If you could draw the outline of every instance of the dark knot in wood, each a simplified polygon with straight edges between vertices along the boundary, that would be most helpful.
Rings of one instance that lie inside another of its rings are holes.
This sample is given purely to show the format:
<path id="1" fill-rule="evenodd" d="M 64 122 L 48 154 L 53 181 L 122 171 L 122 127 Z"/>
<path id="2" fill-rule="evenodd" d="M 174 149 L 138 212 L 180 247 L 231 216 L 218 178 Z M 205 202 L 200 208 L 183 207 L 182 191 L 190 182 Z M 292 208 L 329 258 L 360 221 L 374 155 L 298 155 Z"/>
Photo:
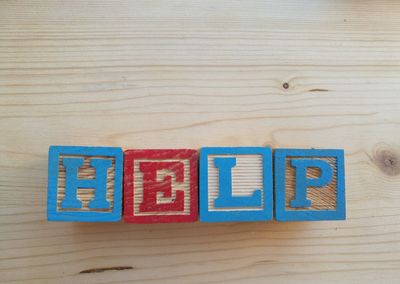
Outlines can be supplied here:
<path id="1" fill-rule="evenodd" d="M 373 161 L 378 167 L 382 172 L 389 176 L 395 176 L 399 174 L 400 174 L 400 155 L 393 149 L 389 146 L 385 144 L 380 144 L 376 146 L 374 150 Z"/>

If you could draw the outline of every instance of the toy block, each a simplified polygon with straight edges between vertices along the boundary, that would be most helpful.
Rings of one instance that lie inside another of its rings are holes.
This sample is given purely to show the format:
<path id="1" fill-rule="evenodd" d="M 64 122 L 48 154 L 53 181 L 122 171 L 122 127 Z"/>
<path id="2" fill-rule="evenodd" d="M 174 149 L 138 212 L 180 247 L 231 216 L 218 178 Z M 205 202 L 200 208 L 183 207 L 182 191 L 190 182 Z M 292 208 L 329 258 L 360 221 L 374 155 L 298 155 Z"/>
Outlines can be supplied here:
<path id="1" fill-rule="evenodd" d="M 344 150 L 297 149 L 277 149 L 275 152 L 275 216 L 278 221 L 301 221 L 324 220 L 340 220 L 345 219 L 345 184 L 344 161 Z"/>
<path id="2" fill-rule="evenodd" d="M 197 154 L 197 150 L 181 149 L 166 149 L 162 150 L 150 149 L 148 150 L 128 150 L 124 152 L 124 221 L 128 223 L 160 223 L 183 222 L 195 222 L 198 218 L 198 193 Z"/>
<path id="3" fill-rule="evenodd" d="M 113 222 L 121 220 L 122 202 L 122 181 L 123 153 L 121 148 L 111 147 L 62 146 L 50 146 L 49 151 L 48 174 L 48 221 Z"/>
<path id="4" fill-rule="evenodd" d="M 258 147 L 205 147 L 200 150 L 200 221 L 205 222 L 221 222 L 226 221 L 230 222 L 243 221 L 260 221 L 271 220 L 273 217 L 273 185 L 272 162 L 272 152 L 270 148 Z"/>

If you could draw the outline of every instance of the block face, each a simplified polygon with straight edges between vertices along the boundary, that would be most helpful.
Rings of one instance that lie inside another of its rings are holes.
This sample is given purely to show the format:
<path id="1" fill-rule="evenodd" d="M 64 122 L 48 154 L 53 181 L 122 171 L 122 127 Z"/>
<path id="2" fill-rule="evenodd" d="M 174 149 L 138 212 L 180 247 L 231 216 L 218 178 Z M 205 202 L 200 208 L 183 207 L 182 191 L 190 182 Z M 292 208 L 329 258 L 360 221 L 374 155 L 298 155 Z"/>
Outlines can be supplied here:
<path id="1" fill-rule="evenodd" d="M 49 150 L 48 179 L 48 221 L 55 221 L 109 222 L 121 220 L 122 208 L 122 179 L 123 153 L 121 148 L 113 147 L 60 146 L 51 146 Z"/>
<path id="2" fill-rule="evenodd" d="M 277 149 L 275 152 L 275 216 L 278 221 L 301 221 L 324 220 L 340 220 L 345 219 L 345 195 L 344 150 L 295 149 Z"/>
<path id="3" fill-rule="evenodd" d="M 205 222 L 222 222 L 226 221 L 230 222 L 241 221 L 260 221 L 271 220 L 273 216 L 272 161 L 272 153 L 270 148 L 256 147 L 203 147 L 200 152 L 200 221 Z"/>
<path id="4" fill-rule="evenodd" d="M 181 222 L 195 222 L 198 218 L 198 186 L 197 163 L 197 151 L 189 149 L 150 149 L 148 150 L 127 150 L 124 154 L 124 221 L 130 223 L 158 223 Z"/>

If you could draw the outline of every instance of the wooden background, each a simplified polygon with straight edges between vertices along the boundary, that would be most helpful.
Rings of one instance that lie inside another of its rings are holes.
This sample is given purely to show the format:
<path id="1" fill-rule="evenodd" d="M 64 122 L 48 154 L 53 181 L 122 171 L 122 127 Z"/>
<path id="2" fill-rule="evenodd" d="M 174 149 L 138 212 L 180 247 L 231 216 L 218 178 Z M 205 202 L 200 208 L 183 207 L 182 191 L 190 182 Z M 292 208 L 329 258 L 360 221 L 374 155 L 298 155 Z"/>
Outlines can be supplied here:
<path id="1" fill-rule="evenodd" d="M 278 283 L 374 282 L 399 283 L 400 270 L 400 2 L 348 0 L 290 1 L 19 1 L 2 0 L 0 7 L 0 281 L 15 283 Z M 273 147 L 303 147 L 346 148 L 346 159 L 348 220 L 339 222 L 186 224 L 153 225 L 46 223 L 47 150 L 52 145 L 113 145 L 128 148 L 197 148 L 207 145 L 269 145 Z"/>

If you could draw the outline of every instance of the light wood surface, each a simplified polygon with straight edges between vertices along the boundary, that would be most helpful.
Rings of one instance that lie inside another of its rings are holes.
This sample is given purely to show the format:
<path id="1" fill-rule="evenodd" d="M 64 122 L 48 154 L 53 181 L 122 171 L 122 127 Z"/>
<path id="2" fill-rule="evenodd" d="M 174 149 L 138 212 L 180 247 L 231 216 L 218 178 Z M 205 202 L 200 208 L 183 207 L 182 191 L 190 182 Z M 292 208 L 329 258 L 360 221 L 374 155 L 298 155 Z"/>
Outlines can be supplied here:
<path id="1" fill-rule="evenodd" d="M 296 283 L 303 281 L 309 283 L 345 282 L 350 283 L 399 283 L 400 270 L 400 1 L 297 1 L 20 1 L 2 0 L 0 7 L 0 281 L 14 283 Z M 202 146 L 248 146 L 344 148 L 346 152 L 347 220 L 338 222 L 186 224 L 136 225 L 122 223 L 102 224 L 46 223 L 47 150 L 52 145 L 110 145 L 128 148 L 198 148 Z"/>

